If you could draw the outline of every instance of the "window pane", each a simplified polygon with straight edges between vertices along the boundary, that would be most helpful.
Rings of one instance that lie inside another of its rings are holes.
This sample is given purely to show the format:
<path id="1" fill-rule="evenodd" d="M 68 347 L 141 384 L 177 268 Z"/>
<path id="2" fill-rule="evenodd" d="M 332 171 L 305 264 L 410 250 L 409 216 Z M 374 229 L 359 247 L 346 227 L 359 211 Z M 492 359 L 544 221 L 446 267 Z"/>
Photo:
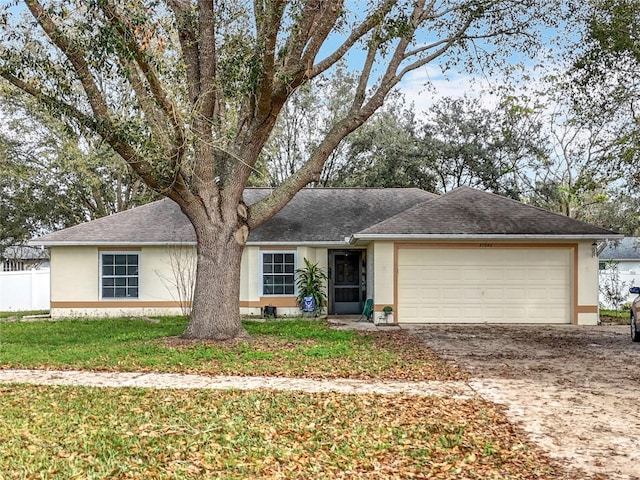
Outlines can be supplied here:
<path id="1" fill-rule="evenodd" d="M 102 254 L 102 270 L 101 274 L 102 289 L 101 293 L 102 298 L 137 298 L 139 293 L 139 254 Z"/>
<path id="2" fill-rule="evenodd" d="M 295 253 L 264 253 L 262 257 L 263 288 L 262 291 L 263 295 L 295 295 Z"/>

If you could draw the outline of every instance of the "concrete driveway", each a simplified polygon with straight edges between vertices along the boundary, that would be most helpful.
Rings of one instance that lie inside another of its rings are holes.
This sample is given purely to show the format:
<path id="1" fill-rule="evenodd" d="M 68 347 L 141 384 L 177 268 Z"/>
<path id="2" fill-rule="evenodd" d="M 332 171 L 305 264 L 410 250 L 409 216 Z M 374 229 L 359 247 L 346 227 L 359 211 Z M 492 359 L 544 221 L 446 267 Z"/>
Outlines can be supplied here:
<path id="1" fill-rule="evenodd" d="M 628 326 L 514 326 L 492 325 L 426 325 L 409 329 L 432 350 L 470 372 L 473 378 L 469 384 L 484 398 L 505 405 L 507 415 L 526 430 L 532 439 L 555 457 L 600 478 L 623 479 L 640 479 L 640 343 L 631 343 Z"/>

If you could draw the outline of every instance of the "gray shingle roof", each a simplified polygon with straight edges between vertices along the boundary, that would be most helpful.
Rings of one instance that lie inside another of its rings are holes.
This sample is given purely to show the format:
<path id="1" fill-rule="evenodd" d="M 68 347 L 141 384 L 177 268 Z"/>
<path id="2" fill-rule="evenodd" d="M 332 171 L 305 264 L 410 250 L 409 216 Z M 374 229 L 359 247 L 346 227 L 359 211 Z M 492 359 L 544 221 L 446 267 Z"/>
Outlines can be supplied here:
<path id="1" fill-rule="evenodd" d="M 640 259 L 640 237 L 626 237 L 619 240 L 609 241 L 604 249 L 599 256 L 600 260 L 636 260 Z"/>
<path id="2" fill-rule="evenodd" d="M 250 234 L 248 242 L 283 243 L 310 242 L 343 242 L 345 237 L 399 213 L 436 195 L 416 188 L 391 188 L 387 189 L 365 188 L 310 188 L 302 190 L 272 219 Z M 46 235 L 31 241 L 34 245 L 77 244 L 153 244 L 195 242 L 195 234 L 189 221 L 173 201 L 165 199 Z M 268 194 L 270 189 L 250 188 L 245 191 L 245 201 L 250 205 Z"/>
<path id="3" fill-rule="evenodd" d="M 460 187 L 448 193 L 415 206 L 395 216 L 363 230 L 354 236 L 358 238 L 367 238 L 367 236 L 437 236 L 441 235 L 458 236 L 487 236 L 491 235 L 520 236 L 576 236 L 580 237 L 591 236 L 598 238 L 617 236 L 614 232 L 561 215 L 552 213 L 508 198 L 466 187 Z"/>

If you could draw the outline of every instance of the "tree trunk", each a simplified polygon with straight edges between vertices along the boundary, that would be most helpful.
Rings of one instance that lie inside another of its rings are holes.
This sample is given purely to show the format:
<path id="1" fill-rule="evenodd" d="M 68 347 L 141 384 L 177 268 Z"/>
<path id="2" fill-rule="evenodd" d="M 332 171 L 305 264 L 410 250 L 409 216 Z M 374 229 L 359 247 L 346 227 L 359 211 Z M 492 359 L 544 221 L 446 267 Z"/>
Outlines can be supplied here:
<path id="1" fill-rule="evenodd" d="M 246 238 L 236 232 L 243 231 L 227 225 L 217 226 L 210 225 L 194 225 L 198 239 L 197 250 L 197 267 L 195 288 L 190 322 L 182 338 L 224 340 L 248 336 L 240 320 L 239 303 L 241 260 Z"/>

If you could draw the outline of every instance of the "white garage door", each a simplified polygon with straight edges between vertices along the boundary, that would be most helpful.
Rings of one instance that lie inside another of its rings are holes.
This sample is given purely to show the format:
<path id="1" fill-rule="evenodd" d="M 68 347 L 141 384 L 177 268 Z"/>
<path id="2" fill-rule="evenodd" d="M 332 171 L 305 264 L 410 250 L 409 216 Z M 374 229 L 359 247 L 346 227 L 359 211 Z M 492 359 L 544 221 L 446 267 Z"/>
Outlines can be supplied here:
<path id="1" fill-rule="evenodd" d="M 571 323 L 571 249 L 567 248 L 399 248 L 398 253 L 398 303 L 397 322 L 404 323 Z"/>

